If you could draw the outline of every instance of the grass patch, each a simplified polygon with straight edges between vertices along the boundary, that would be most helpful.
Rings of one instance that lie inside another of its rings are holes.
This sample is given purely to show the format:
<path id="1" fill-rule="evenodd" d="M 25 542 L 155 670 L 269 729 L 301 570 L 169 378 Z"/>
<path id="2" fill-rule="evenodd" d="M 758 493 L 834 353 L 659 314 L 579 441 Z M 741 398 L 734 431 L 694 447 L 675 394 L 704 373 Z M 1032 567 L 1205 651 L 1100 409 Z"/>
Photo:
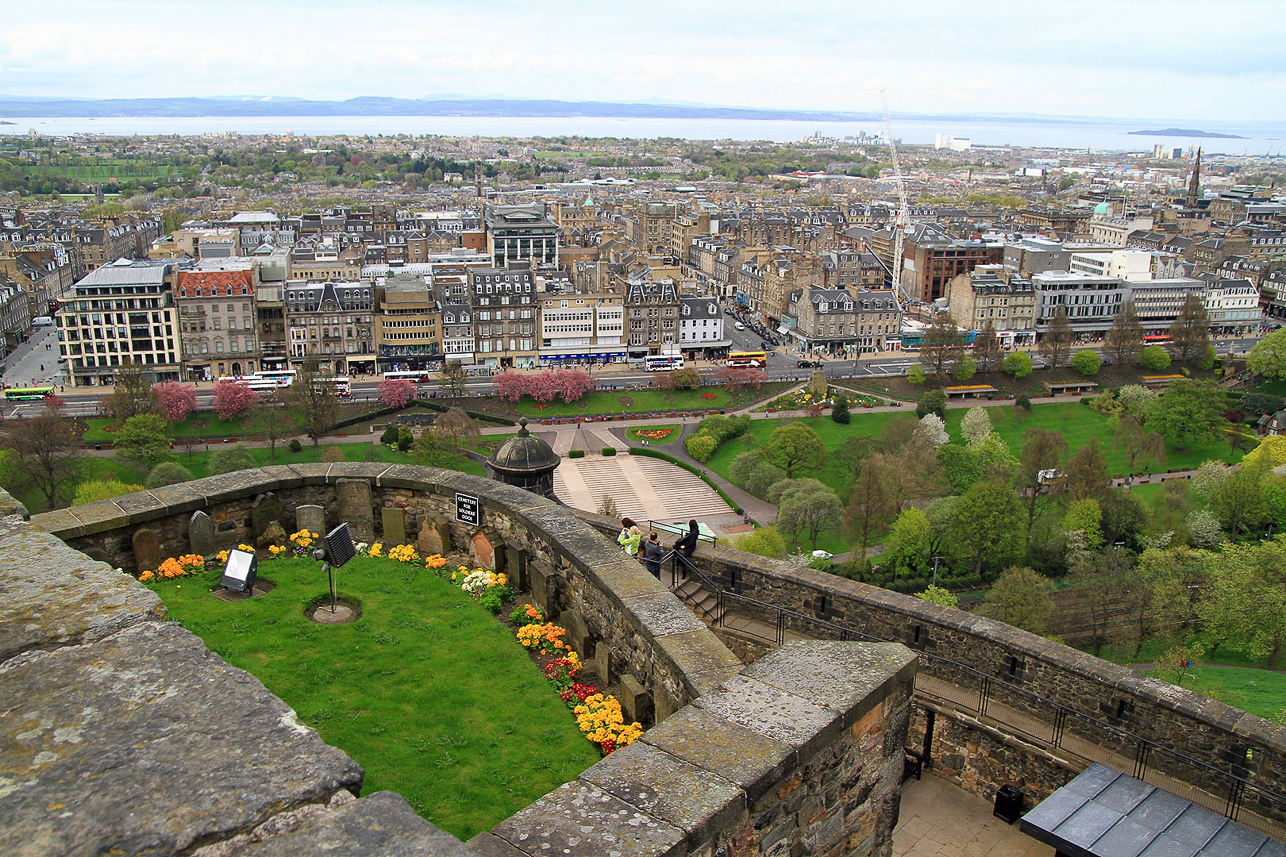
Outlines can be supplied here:
<path id="1" fill-rule="evenodd" d="M 1183 686 L 1264 718 L 1280 723 L 1286 722 L 1282 715 L 1286 710 L 1286 675 L 1266 670 L 1226 666 L 1199 666 L 1192 669 Z M 1146 671 L 1145 675 L 1170 680 L 1156 671 Z"/>
<path id="2" fill-rule="evenodd" d="M 169 424 L 171 437 L 212 437 L 239 436 L 253 433 L 245 426 L 243 418 L 224 420 L 211 413 L 189 415 L 183 422 Z M 89 427 L 82 436 L 84 443 L 109 443 L 114 441 L 115 434 L 116 420 L 111 417 L 94 417 L 85 419 Z"/>
<path id="3" fill-rule="evenodd" d="M 229 663 L 253 673 L 329 743 L 345 751 L 366 770 L 365 791 L 392 790 L 402 794 L 422 817 L 463 840 L 486 830 L 596 762 L 601 754 L 580 732 L 570 712 L 506 628 L 452 584 L 426 569 L 382 559 L 357 558 L 339 572 L 340 591 L 361 604 L 362 618 L 350 625 L 320 626 L 306 619 L 303 609 L 326 590 L 316 563 L 298 558 L 263 562 L 260 574 L 278 586 L 260 598 L 226 604 L 208 593 L 219 577 L 213 569 L 201 578 L 155 584 L 173 619 L 182 623 Z"/>
<path id="4" fill-rule="evenodd" d="M 514 407 L 516 411 L 529 417 L 541 418 L 602 415 L 630 413 L 648 413 L 732 408 L 738 399 L 729 395 L 725 389 L 716 387 L 693 390 L 633 390 L 592 392 L 579 401 L 572 403 L 559 402 L 539 403 L 525 397 Z M 706 394 L 714 395 L 711 399 L 702 398 Z"/>
<path id="5" fill-rule="evenodd" d="M 637 442 L 645 441 L 649 445 L 657 446 L 671 444 L 678 440 L 682 432 L 682 425 L 673 423 L 638 427 L 630 427 L 627 431 L 627 437 Z M 669 430 L 670 434 L 663 437 L 648 437 L 641 432 L 662 432 Z"/>

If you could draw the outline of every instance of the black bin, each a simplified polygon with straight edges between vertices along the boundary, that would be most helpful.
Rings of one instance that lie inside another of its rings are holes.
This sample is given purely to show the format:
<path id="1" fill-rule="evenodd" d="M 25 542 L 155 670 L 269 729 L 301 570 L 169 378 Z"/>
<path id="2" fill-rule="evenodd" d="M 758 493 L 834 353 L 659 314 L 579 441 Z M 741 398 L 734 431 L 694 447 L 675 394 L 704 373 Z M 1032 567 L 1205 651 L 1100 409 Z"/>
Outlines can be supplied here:
<path id="1" fill-rule="evenodd" d="M 1010 824 L 1018 820 L 1022 813 L 1023 801 L 1023 792 L 1015 786 L 1006 785 L 998 789 L 995 798 L 993 815 Z"/>

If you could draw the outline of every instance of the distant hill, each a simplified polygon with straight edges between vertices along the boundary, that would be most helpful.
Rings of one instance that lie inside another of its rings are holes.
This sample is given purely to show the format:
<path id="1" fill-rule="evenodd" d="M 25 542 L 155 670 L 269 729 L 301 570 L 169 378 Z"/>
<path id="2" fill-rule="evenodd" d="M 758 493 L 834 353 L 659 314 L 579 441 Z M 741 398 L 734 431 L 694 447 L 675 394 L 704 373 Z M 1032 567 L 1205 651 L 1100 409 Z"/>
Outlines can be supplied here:
<path id="1" fill-rule="evenodd" d="M 1226 139 L 1247 139 L 1239 135 L 1227 134 L 1191 129 L 1168 128 L 1157 130 L 1140 130 L 1127 132 L 1131 135 L 1197 138 Z"/>
<path id="2" fill-rule="evenodd" d="M 0 117 L 198 117 L 221 116 L 287 117 L 294 116 L 434 116 L 670 118 L 823 121 L 875 121 L 876 114 L 721 107 L 658 103 L 574 102 L 550 100 L 490 99 L 442 99 L 426 100 L 363 96 L 343 101 L 213 98 L 67 99 L 35 100 L 0 95 Z"/>

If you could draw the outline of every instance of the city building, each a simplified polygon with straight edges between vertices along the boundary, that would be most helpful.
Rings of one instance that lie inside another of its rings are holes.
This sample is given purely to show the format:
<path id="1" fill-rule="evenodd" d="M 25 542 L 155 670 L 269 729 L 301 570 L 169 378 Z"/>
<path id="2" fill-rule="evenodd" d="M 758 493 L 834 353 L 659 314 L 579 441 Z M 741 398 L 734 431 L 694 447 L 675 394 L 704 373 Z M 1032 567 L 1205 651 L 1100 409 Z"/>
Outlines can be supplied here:
<path id="1" fill-rule="evenodd" d="M 789 332 L 801 346 L 810 351 L 831 353 L 840 357 L 892 349 L 900 338 L 901 322 L 900 306 L 892 291 L 850 293 L 844 290 L 811 287 L 797 291 L 793 296 L 792 307 L 796 325 Z"/>
<path id="2" fill-rule="evenodd" d="M 1164 334 L 1177 317 L 1184 302 L 1190 294 L 1203 295 L 1206 286 L 1204 280 L 1188 277 L 1157 278 L 1132 284 L 1130 299 L 1146 334 Z"/>
<path id="3" fill-rule="evenodd" d="M 379 371 L 432 369 L 440 367 L 442 360 L 442 314 L 426 275 L 410 273 L 397 273 L 377 281 L 375 292 L 376 297 L 375 332 Z"/>
<path id="4" fill-rule="evenodd" d="M 29 294 L 26 288 L 0 273 L 0 356 L 5 356 L 29 336 L 31 325 Z"/>
<path id="5" fill-rule="evenodd" d="M 623 297 L 611 292 L 586 293 L 569 286 L 547 287 L 539 296 L 539 316 L 540 334 L 539 359 L 542 364 L 587 364 L 620 362 L 626 359 Z"/>
<path id="6" fill-rule="evenodd" d="M 966 330 L 981 331 L 989 322 L 1004 346 L 1032 344 L 1035 337 L 1035 289 L 1030 279 L 1009 273 L 998 266 L 983 266 L 971 273 L 961 274 L 952 279 L 949 288 L 949 311 L 958 326 Z"/>
<path id="7" fill-rule="evenodd" d="M 717 299 L 712 296 L 681 296 L 679 300 L 679 346 L 683 352 L 694 355 L 711 356 L 727 350 L 732 343 L 725 337 L 724 318 Z"/>
<path id="8" fill-rule="evenodd" d="M 242 257 L 216 257 L 202 260 L 177 272 L 174 292 L 179 318 L 184 381 L 209 381 L 225 375 L 240 375 L 255 373 L 259 367 L 257 288 L 256 266 L 253 260 Z"/>
<path id="9" fill-rule="evenodd" d="M 485 211 L 487 251 L 495 268 L 504 268 L 516 263 L 559 264 L 559 228 L 549 217 L 546 207 L 542 204 L 509 206 L 487 205 Z"/>
<path id="10" fill-rule="evenodd" d="M 469 297 L 474 323 L 474 346 L 475 362 L 488 369 L 529 368 L 538 364 L 536 337 L 537 308 L 534 277 L 530 269 L 504 268 L 469 268 L 468 273 Z"/>
<path id="11" fill-rule="evenodd" d="M 958 239 L 937 228 L 921 226 L 905 240 L 904 259 L 899 261 L 900 281 L 905 292 L 911 299 L 929 303 L 945 296 L 952 278 L 962 273 L 970 272 L 980 265 L 1002 263 L 1004 255 L 1004 245 L 990 241 Z"/>
<path id="12" fill-rule="evenodd" d="M 55 317 L 59 332 L 61 357 L 66 360 L 71 387 L 111 385 L 117 366 L 131 361 L 141 366 L 146 376 L 154 382 L 180 379 L 180 338 L 177 309 L 173 297 L 174 275 L 181 265 L 175 260 L 121 260 L 100 266 L 76 283 Z"/>
<path id="13" fill-rule="evenodd" d="M 679 297 L 676 284 L 671 280 L 659 281 L 634 280 L 627 283 L 624 298 L 627 345 L 627 353 L 630 358 L 640 359 L 650 354 L 672 353 L 678 350 L 678 320 Z"/>
<path id="14" fill-rule="evenodd" d="M 325 375 L 346 376 L 376 373 L 376 362 L 372 313 L 373 309 L 373 288 L 370 283 L 349 281 L 314 281 L 288 280 L 284 288 L 285 321 L 291 368 L 297 367 L 309 358 L 318 358 L 318 371 Z"/>
<path id="15" fill-rule="evenodd" d="M 1229 279 L 1212 276 L 1207 279 L 1207 286 L 1202 296 L 1212 332 L 1225 335 L 1239 335 L 1256 333 L 1263 321 L 1259 290 L 1247 279 Z"/>
<path id="16" fill-rule="evenodd" d="M 1038 336 L 1043 335 L 1061 306 L 1065 309 L 1073 332 L 1091 339 L 1100 338 L 1111 326 L 1116 314 L 1130 297 L 1130 285 L 1118 279 L 1061 271 L 1046 271 L 1031 275 L 1031 280 L 1035 293 L 1035 326 Z"/>
<path id="17" fill-rule="evenodd" d="M 77 277 L 72 253 L 60 243 L 45 242 L 8 245 L 0 254 L 0 272 L 26 290 L 28 294 L 28 305 L 33 317 L 51 315 L 65 295 L 69 293 Z"/>

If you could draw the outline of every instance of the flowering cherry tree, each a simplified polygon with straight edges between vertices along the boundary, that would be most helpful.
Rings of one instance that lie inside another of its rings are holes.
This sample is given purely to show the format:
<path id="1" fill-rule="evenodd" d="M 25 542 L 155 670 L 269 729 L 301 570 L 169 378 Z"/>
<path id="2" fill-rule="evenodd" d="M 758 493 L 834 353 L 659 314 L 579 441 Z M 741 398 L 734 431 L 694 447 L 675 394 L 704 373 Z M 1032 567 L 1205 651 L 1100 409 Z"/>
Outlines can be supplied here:
<path id="1" fill-rule="evenodd" d="M 727 367 L 717 372 L 716 376 L 726 388 L 729 394 L 735 394 L 745 388 L 759 389 L 768 379 L 768 375 L 760 370 L 731 367 Z"/>
<path id="2" fill-rule="evenodd" d="M 564 402 L 571 403 L 580 400 L 592 390 L 593 382 L 589 374 L 581 370 L 571 369 L 573 370 L 560 370 L 556 373 L 559 393 Z"/>
<path id="3" fill-rule="evenodd" d="M 516 403 L 524 394 L 539 402 L 551 402 L 557 397 L 568 403 L 580 400 L 593 388 L 593 381 L 584 370 L 558 370 L 529 373 L 508 370 L 493 377 L 493 387 L 502 400 Z"/>
<path id="4" fill-rule="evenodd" d="M 525 376 L 513 370 L 508 370 L 497 375 L 493 379 L 493 387 L 502 400 L 515 403 L 519 400 L 525 391 Z"/>
<path id="5" fill-rule="evenodd" d="M 180 422 L 197 410 L 196 392 L 194 387 L 171 381 L 155 384 L 152 388 L 157 405 L 167 422 L 174 423 Z"/>
<path id="6" fill-rule="evenodd" d="M 401 378 L 383 380 L 378 387 L 379 400 L 386 406 L 392 408 L 400 408 L 404 406 L 415 398 L 415 385 L 409 380 Z"/>
<path id="7" fill-rule="evenodd" d="M 213 402 L 213 408 L 220 419 L 228 420 L 242 416 L 251 410 L 259 401 L 259 394 L 247 386 L 231 381 L 218 381 L 214 387 Z"/>

